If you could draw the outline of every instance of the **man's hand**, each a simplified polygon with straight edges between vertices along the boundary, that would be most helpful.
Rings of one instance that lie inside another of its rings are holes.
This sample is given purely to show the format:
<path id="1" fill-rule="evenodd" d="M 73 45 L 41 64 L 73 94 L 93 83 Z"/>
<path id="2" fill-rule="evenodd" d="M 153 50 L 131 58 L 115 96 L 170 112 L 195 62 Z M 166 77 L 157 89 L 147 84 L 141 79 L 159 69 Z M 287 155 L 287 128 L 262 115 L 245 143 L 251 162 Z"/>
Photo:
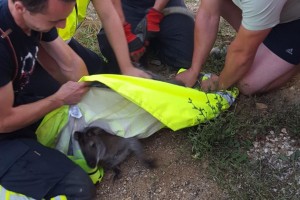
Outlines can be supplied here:
<path id="1" fill-rule="evenodd" d="M 199 74 L 199 72 L 194 70 L 191 68 L 189 69 L 188 69 L 176 75 L 175 79 L 179 81 L 183 82 L 186 87 L 193 87 L 198 80 L 197 81 Z"/>
<path id="2" fill-rule="evenodd" d="M 62 105 L 72 105 L 77 104 L 81 100 L 85 93 L 89 90 L 88 83 L 82 82 L 77 82 L 69 81 L 61 86 L 59 90 L 53 95 L 53 100 L 56 101 L 60 101 Z"/>
<path id="3" fill-rule="evenodd" d="M 206 80 L 203 80 L 201 83 L 201 90 L 207 92 L 215 91 L 219 89 L 219 77 L 217 75 L 213 74 L 212 74 L 210 78 Z"/>
<path id="4" fill-rule="evenodd" d="M 146 72 L 140 69 L 135 67 L 132 64 L 132 67 L 130 67 L 126 68 L 126 71 L 122 71 L 122 74 L 125 75 L 138 77 L 147 78 L 152 78 L 151 75 L 150 75 Z"/>
<path id="5" fill-rule="evenodd" d="M 150 8 L 145 17 L 140 21 L 135 30 L 135 34 L 143 41 L 145 41 L 145 42 L 154 37 L 160 30 L 160 23 L 164 16 L 161 12 L 153 8 Z"/>
<path id="6" fill-rule="evenodd" d="M 125 34 L 129 49 L 131 59 L 133 60 L 131 61 L 137 62 L 140 58 L 145 52 L 146 49 L 145 49 L 143 41 L 141 41 L 139 37 L 132 33 L 131 28 L 131 24 L 127 23 L 123 26 Z"/>

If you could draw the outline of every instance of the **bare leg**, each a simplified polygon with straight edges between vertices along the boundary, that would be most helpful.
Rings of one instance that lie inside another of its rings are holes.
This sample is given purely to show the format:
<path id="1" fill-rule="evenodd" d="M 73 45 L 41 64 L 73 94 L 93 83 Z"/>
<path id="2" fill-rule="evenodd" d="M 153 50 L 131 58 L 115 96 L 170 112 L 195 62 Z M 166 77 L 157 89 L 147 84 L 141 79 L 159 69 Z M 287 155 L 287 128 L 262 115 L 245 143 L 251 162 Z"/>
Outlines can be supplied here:
<path id="1" fill-rule="evenodd" d="M 270 83 L 267 87 L 263 88 L 265 89 L 259 92 L 263 92 L 268 91 L 275 89 L 276 89 L 282 86 L 290 80 L 297 74 L 300 72 L 300 65 L 296 65 L 298 66 L 294 66 L 294 68 L 274 81 Z"/>
<path id="2" fill-rule="evenodd" d="M 296 74 L 298 70 L 294 65 L 289 63 L 282 59 L 272 52 L 263 44 L 261 44 L 258 49 L 253 64 L 251 68 L 243 78 L 239 81 L 238 86 L 241 92 L 246 95 L 250 95 L 256 93 L 261 93 L 280 86 L 289 80 L 292 76 Z"/>

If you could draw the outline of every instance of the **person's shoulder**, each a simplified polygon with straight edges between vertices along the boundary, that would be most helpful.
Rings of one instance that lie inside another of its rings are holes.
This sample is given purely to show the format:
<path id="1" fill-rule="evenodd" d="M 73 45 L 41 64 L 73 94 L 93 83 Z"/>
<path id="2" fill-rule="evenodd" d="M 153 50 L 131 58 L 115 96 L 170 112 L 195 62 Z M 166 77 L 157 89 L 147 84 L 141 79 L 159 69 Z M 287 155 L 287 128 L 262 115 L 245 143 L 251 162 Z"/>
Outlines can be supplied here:
<path id="1" fill-rule="evenodd" d="M 246 28 L 246 29 L 255 31 L 259 30 L 263 30 L 274 27 L 275 26 L 280 22 L 280 17 L 281 11 L 286 2 L 287 1 L 277 0 L 264 1 L 258 0 L 247 0 L 243 1 L 239 0 L 234 0 L 240 2 L 241 9 L 243 13 L 242 25 Z"/>
<path id="2" fill-rule="evenodd" d="M 42 36 L 41 40 L 45 42 L 50 42 L 55 40 L 58 36 L 57 30 L 55 27 L 51 29 L 51 30 L 47 32 L 42 34 Z"/>

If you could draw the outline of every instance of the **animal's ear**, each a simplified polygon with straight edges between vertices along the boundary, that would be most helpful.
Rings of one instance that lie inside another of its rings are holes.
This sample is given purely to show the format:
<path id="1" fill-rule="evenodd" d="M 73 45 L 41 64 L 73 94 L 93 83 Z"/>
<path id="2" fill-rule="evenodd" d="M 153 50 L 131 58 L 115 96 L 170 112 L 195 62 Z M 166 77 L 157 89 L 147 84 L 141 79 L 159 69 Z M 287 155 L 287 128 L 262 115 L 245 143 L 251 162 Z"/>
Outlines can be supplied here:
<path id="1" fill-rule="evenodd" d="M 80 134 L 82 134 L 82 132 L 76 131 L 74 133 L 74 138 L 75 140 L 79 140 Z"/>
<path id="2" fill-rule="evenodd" d="M 102 128 L 98 127 L 94 127 L 93 132 L 95 135 L 99 135 L 103 133 L 104 130 Z"/>

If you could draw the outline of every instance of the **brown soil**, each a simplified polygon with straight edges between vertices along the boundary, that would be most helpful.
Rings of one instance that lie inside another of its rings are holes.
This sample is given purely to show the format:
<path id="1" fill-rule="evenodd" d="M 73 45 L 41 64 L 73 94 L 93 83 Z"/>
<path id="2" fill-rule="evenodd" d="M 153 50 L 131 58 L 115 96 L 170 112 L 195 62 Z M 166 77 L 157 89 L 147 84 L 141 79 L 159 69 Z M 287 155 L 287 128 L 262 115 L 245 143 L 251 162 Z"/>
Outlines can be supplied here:
<path id="1" fill-rule="evenodd" d="M 208 173 L 208 165 L 205 161 L 201 161 L 193 159 L 191 151 L 191 146 L 188 141 L 187 134 L 188 129 L 184 129 L 179 131 L 174 132 L 168 129 L 163 129 L 150 137 L 142 140 L 145 147 L 145 152 L 148 157 L 156 159 L 158 167 L 151 170 L 145 168 L 136 158 L 131 157 L 121 165 L 122 174 L 121 178 L 113 182 L 113 172 L 107 171 L 102 181 L 97 187 L 98 191 L 98 199 L 117 200 L 121 199 L 130 200 L 172 200 L 176 199 L 185 200 L 202 200 L 216 199 L 220 200 L 229 198 L 226 191 L 222 190 Z M 296 104 L 300 99 L 298 94 L 300 90 L 300 86 L 299 75 L 283 87 L 273 92 L 261 96 L 254 99 L 240 95 L 237 101 L 238 106 L 243 107 L 244 112 L 251 112 L 251 110 L 260 109 L 256 103 L 262 103 L 265 107 L 263 109 L 271 110 L 289 104 Z"/>
<path id="2" fill-rule="evenodd" d="M 188 141 L 187 134 L 187 129 L 174 132 L 167 129 L 163 129 L 150 137 L 142 140 L 145 148 L 145 152 L 149 158 L 154 158 L 157 162 L 157 168 L 151 170 L 147 169 L 135 158 L 131 157 L 121 165 L 121 178 L 113 182 L 113 173 L 107 170 L 103 179 L 97 186 L 97 199 L 117 200 L 121 199 L 128 200 L 152 200 L 157 199 L 161 200 L 188 199 L 194 200 L 225 199 L 229 198 L 225 191 L 221 189 L 208 173 L 208 164 L 204 161 L 200 161 L 193 159 L 191 151 L 191 146 Z M 289 83 L 277 91 L 271 92 L 255 99 L 255 103 L 247 97 L 243 96 L 239 96 L 237 103 L 243 106 L 246 112 L 255 109 L 256 103 L 261 103 L 265 106 L 274 108 L 283 105 L 283 102 L 294 104 L 299 102 L 300 81 L 298 76 Z M 221 27 L 222 43 L 228 45 L 233 37 L 231 33 L 227 34 L 225 33 L 232 31 L 226 23 L 222 23 L 224 28 Z M 187 0 L 187 5 L 194 13 L 197 11 L 199 0 Z M 163 69 L 162 72 L 165 76 L 170 72 L 165 70 L 164 66 L 156 66 L 156 73 Z M 92 18 L 96 17 L 96 15 L 92 15 Z M 217 41 L 216 45 L 219 46 Z"/>
<path id="3" fill-rule="evenodd" d="M 157 169 L 146 169 L 136 158 L 132 157 L 121 166 L 122 172 L 122 176 L 120 179 L 113 182 L 112 176 L 113 172 L 108 171 L 105 176 L 103 181 L 98 186 L 98 199 L 105 199 L 109 200 L 118 199 L 124 199 L 128 200 L 135 199 L 144 199 L 142 200 L 152 199 L 226 199 L 226 194 L 220 189 L 218 187 L 214 181 L 209 179 L 206 170 L 206 164 L 193 159 L 191 155 L 191 148 L 186 137 L 187 135 L 185 130 L 174 132 L 164 129 L 150 137 L 142 140 L 145 146 L 145 152 L 149 158 L 154 158 L 157 163 Z"/>

